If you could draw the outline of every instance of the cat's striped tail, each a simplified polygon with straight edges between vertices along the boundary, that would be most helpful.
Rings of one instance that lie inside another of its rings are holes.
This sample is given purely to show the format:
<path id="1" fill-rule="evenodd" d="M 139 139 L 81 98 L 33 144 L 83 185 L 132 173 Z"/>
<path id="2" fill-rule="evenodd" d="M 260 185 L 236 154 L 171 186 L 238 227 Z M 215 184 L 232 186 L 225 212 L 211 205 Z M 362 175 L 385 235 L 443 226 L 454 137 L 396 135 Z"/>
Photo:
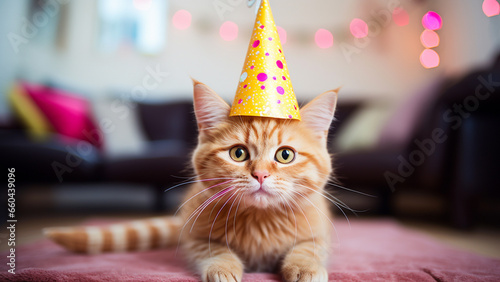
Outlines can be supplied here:
<path id="1" fill-rule="evenodd" d="M 104 252 L 119 252 L 151 249 L 164 247 L 177 244 L 179 233 L 182 225 L 179 217 L 159 217 L 154 218 L 123 223 L 105 226 L 91 227 L 79 227 L 47 228 L 43 230 L 45 236 L 69 250 L 74 252 L 94 254 Z"/>

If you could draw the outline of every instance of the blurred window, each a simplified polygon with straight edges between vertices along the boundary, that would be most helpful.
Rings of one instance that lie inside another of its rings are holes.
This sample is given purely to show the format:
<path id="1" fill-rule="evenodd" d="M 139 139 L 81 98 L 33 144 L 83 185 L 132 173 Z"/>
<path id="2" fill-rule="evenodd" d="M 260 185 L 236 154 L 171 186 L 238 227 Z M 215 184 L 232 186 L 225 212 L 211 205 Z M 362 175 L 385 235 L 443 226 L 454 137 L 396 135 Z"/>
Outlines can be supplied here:
<path id="1" fill-rule="evenodd" d="M 132 49 L 144 54 L 158 54 L 165 48 L 167 27 L 168 22 L 167 18 L 168 0 L 135 0 L 131 1 L 115 0 L 98 0 L 98 12 L 100 21 L 99 34 L 99 46 L 100 50 L 107 53 L 111 53 L 125 49 Z"/>

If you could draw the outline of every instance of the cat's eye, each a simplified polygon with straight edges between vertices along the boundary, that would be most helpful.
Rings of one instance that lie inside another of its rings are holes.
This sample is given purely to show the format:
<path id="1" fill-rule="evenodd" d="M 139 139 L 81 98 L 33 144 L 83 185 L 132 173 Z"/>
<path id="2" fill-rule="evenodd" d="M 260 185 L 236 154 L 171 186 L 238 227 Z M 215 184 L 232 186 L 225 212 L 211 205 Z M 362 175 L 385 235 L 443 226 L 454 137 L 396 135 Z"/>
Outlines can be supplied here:
<path id="1" fill-rule="evenodd" d="M 275 159 L 279 162 L 284 164 L 288 164 L 292 162 L 295 158 L 295 153 L 292 149 L 288 148 L 281 148 L 276 152 Z"/>
<path id="2" fill-rule="evenodd" d="M 246 148 L 245 148 L 241 146 L 236 146 L 232 148 L 231 148 L 229 152 L 232 159 L 237 162 L 241 162 L 247 160 L 249 156 L 248 152 L 247 152 Z"/>

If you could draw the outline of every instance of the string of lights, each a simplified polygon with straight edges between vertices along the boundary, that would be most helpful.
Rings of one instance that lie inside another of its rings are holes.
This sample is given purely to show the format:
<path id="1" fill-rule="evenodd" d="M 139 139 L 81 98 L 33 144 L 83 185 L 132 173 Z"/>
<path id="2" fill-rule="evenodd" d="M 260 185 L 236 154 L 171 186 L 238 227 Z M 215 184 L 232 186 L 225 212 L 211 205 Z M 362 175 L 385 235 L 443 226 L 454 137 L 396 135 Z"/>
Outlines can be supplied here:
<path id="1" fill-rule="evenodd" d="M 425 48 L 420 55 L 420 61 L 423 67 L 428 69 L 438 67 L 440 63 L 440 59 L 439 55 L 434 48 L 438 47 L 440 43 L 440 37 L 436 31 L 441 29 L 443 25 L 442 17 L 436 11 L 429 11 L 422 17 L 422 23 L 424 30 L 420 36 L 420 41 Z M 350 34 L 356 39 L 366 38 L 370 34 L 370 29 L 367 22 L 359 18 L 354 18 L 350 23 L 349 28 Z M 319 28 L 315 33 L 314 40 L 317 46 L 322 49 L 332 48 L 334 45 L 334 36 L 330 30 L 323 28 Z M 222 39 L 226 41 L 232 41 L 238 39 L 239 26 L 235 23 L 230 21 L 226 21 L 219 27 L 219 34 Z M 174 27 L 180 30 L 184 30 L 190 27 L 192 19 L 191 14 L 185 10 L 179 10 L 174 15 L 172 20 Z M 407 11 L 401 7 L 396 7 L 392 13 L 392 19 L 395 24 L 402 27 L 408 25 L 410 21 L 410 17 Z M 484 14 L 488 17 L 496 16 L 500 14 L 500 5 L 497 0 L 484 0 L 482 7 Z M 286 44 L 287 40 L 287 32 L 283 27 L 277 26 L 278 32 L 282 44 Z"/>

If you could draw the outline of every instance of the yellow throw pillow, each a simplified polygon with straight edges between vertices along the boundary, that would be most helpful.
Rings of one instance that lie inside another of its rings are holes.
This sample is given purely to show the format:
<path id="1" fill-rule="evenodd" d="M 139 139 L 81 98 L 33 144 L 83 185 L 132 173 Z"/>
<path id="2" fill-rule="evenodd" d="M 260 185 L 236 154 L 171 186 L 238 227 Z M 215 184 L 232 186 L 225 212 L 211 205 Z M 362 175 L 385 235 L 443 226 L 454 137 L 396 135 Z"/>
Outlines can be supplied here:
<path id="1" fill-rule="evenodd" d="M 50 123 L 48 121 L 45 116 L 31 98 L 27 94 L 24 89 L 22 85 L 18 83 L 14 83 L 14 85 L 10 88 L 8 96 L 9 100 L 13 107 L 14 111 L 20 119 L 26 126 L 31 137 L 37 140 L 41 140 L 46 138 L 50 135 L 51 129 Z"/>

